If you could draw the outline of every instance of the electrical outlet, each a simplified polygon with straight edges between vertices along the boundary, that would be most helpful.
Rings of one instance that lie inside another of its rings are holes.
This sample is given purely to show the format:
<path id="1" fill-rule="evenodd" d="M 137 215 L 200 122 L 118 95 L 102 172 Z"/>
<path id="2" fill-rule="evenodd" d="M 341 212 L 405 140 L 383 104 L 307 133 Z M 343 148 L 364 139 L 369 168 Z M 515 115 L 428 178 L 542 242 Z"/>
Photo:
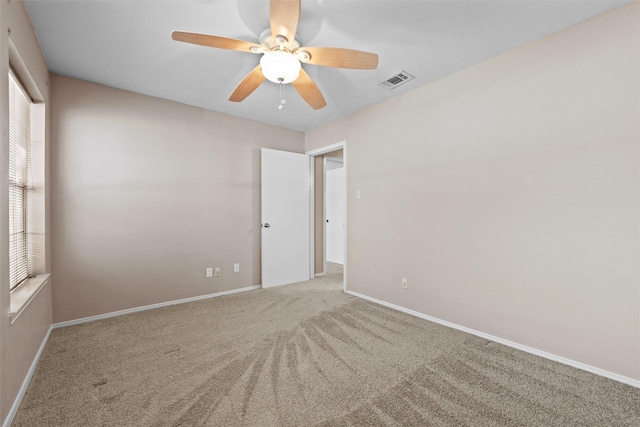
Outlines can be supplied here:
<path id="1" fill-rule="evenodd" d="M 213 269 L 211 268 L 206 268 L 206 277 L 209 278 L 213 276 Z"/>
<path id="2" fill-rule="evenodd" d="M 219 267 L 215 267 L 215 271 L 214 276 L 217 277 L 221 276 L 221 268 Z"/>
<path id="3" fill-rule="evenodd" d="M 239 263 L 235 263 L 234 266 L 234 272 L 236 273 L 240 271 L 240 265 Z"/>
<path id="4" fill-rule="evenodd" d="M 408 287 L 408 279 L 403 277 L 401 283 L 402 288 L 407 289 Z"/>

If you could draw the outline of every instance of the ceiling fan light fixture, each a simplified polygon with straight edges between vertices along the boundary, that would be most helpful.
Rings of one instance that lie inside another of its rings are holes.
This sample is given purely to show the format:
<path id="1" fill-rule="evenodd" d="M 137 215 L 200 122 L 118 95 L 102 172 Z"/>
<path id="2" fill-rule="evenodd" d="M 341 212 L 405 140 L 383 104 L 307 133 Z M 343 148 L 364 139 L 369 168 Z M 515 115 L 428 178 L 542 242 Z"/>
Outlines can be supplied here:
<path id="1" fill-rule="evenodd" d="M 262 72 L 265 78 L 275 83 L 279 83 L 286 84 L 295 81 L 298 77 L 300 72 L 301 66 L 300 62 L 297 57 L 285 51 L 272 51 L 264 54 L 260 61 Z"/>
<path id="2" fill-rule="evenodd" d="M 297 33 L 297 29 L 300 18 L 300 0 L 269 0 L 270 6 L 269 26 L 259 36 L 259 44 L 252 42 L 211 35 L 178 31 L 172 32 L 172 39 L 178 41 L 215 48 L 261 54 L 260 64 L 254 67 L 237 86 L 229 98 L 233 102 L 241 102 L 261 85 L 265 79 L 278 84 L 281 94 L 280 109 L 284 104 L 284 84 L 292 83 L 295 89 L 309 106 L 316 110 L 326 107 L 326 102 L 316 84 L 302 67 L 300 63 L 338 68 L 359 69 L 375 69 L 378 64 L 378 55 L 371 53 L 351 49 L 320 47 L 310 47 L 302 49 L 303 44 Z"/>

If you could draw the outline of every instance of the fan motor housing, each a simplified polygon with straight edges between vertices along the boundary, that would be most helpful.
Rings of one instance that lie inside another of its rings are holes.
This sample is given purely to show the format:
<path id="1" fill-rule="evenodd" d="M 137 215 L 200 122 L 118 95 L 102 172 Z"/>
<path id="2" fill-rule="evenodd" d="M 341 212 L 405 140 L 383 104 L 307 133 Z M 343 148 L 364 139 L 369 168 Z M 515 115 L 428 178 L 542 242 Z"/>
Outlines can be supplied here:
<path id="1" fill-rule="evenodd" d="M 302 46 L 302 42 L 298 34 L 293 41 L 288 41 L 285 43 L 280 43 L 280 41 L 284 41 L 288 40 L 283 36 L 277 35 L 274 38 L 269 27 L 261 33 L 259 37 L 259 42 L 264 46 L 266 51 L 282 50 L 289 51 L 287 52 L 292 53 Z"/>

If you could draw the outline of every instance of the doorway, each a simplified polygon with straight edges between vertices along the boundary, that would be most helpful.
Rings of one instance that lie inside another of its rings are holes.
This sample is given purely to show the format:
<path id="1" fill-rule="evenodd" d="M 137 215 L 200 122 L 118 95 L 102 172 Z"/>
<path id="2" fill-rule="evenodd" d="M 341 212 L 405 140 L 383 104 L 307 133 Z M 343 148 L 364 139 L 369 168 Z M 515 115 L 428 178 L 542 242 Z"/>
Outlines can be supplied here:
<path id="1" fill-rule="evenodd" d="M 346 197 L 346 178 L 347 174 L 346 141 L 338 143 L 305 153 L 313 158 L 313 185 L 311 234 L 312 242 L 311 246 L 312 256 L 312 277 L 341 274 L 344 291 L 346 291 L 347 250 Z"/>
<path id="2" fill-rule="evenodd" d="M 344 246 L 345 178 L 343 163 L 342 159 L 326 156 L 324 156 L 324 248 L 325 272 L 327 262 L 344 266 Z"/>

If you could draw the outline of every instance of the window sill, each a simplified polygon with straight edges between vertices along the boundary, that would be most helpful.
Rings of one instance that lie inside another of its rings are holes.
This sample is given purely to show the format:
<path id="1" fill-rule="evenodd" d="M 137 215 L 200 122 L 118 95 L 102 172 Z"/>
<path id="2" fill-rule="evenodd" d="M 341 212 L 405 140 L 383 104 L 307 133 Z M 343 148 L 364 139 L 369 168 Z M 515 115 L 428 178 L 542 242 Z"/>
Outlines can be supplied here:
<path id="1" fill-rule="evenodd" d="M 46 274 L 38 275 L 24 282 L 10 293 L 10 309 L 9 313 L 10 323 L 12 324 L 39 292 L 49 280 L 50 274 Z"/>

